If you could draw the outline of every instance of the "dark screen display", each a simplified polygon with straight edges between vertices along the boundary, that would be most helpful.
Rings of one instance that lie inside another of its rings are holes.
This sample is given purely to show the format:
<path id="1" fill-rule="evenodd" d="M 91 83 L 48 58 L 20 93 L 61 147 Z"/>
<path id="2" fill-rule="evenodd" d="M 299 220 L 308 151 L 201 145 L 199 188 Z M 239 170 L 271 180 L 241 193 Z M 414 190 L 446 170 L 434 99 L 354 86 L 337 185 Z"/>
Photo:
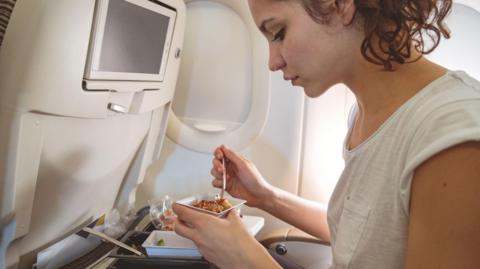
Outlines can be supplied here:
<path id="1" fill-rule="evenodd" d="M 147 9 L 130 3 L 123 0 L 110 0 L 109 2 L 103 39 L 99 64 L 99 71 L 132 73 L 159 74 L 163 55 L 168 27 L 170 18 Z"/>

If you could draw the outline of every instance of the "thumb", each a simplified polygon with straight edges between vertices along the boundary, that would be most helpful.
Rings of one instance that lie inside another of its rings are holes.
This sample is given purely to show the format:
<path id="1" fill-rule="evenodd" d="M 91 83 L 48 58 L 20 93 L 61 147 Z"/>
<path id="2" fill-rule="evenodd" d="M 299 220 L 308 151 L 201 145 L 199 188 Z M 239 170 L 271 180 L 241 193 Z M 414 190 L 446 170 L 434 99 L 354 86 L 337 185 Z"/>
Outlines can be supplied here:
<path id="1" fill-rule="evenodd" d="M 237 222 L 241 222 L 241 216 L 239 210 L 234 208 L 228 212 L 227 219 L 228 221 Z"/>

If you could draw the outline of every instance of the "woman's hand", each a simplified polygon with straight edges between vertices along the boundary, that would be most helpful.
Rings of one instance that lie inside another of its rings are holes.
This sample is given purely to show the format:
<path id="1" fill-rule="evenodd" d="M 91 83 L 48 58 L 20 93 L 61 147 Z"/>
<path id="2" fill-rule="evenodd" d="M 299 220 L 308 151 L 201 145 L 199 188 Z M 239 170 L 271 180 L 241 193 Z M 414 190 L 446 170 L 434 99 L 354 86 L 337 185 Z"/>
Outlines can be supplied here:
<path id="1" fill-rule="evenodd" d="M 174 204 L 173 209 L 177 215 L 177 219 L 175 223 L 175 232 L 184 237 L 191 239 L 195 244 L 205 259 L 213 263 L 220 268 L 278 268 L 273 260 L 265 249 L 248 232 L 245 228 L 236 210 L 231 210 L 226 218 L 219 218 L 215 216 L 203 213 L 197 211 L 178 204 Z"/>
<path id="2" fill-rule="evenodd" d="M 267 183 L 253 163 L 239 154 L 223 145 L 214 150 L 214 158 L 212 162 L 213 166 L 211 173 L 215 178 L 212 182 L 213 187 L 222 188 L 222 177 L 223 171 L 222 160 L 225 156 L 225 160 L 227 175 L 227 184 L 226 189 L 231 196 L 246 200 L 248 206 L 257 207 L 262 207 L 261 202 L 269 201 L 268 197 L 273 195 L 273 187 Z"/>
<path id="3" fill-rule="evenodd" d="M 233 197 L 237 197 L 247 201 L 247 205 L 259 208 L 284 221 L 310 234 L 327 241 L 331 240 L 327 220 L 326 205 L 310 201 L 268 184 L 258 171 L 253 163 L 237 153 L 222 145 L 214 151 L 213 167 L 211 173 L 215 178 L 211 184 L 215 187 L 222 187 L 222 176 L 223 168 L 221 160 L 225 156 L 227 169 L 227 190 Z"/>

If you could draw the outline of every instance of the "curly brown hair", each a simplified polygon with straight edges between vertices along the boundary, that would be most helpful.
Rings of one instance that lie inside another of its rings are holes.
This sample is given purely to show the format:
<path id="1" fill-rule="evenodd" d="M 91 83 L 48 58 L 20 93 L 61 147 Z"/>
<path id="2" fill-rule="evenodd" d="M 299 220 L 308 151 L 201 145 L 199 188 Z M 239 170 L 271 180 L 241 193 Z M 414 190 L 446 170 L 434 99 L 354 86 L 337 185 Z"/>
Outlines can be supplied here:
<path id="1" fill-rule="evenodd" d="M 446 38 L 450 38 L 450 33 L 444 22 L 445 17 L 449 14 L 452 6 L 452 0 L 353 0 L 356 8 L 355 16 L 351 23 L 360 15 L 362 19 L 358 20 L 363 26 L 365 37 L 361 46 L 361 53 L 368 61 L 379 65 L 383 65 L 384 69 L 390 71 L 394 70 L 393 63 L 403 64 L 408 61 L 414 61 L 418 59 L 410 60 L 412 47 L 422 55 L 432 52 L 438 45 L 442 36 Z M 313 20 L 319 23 L 328 23 L 333 12 L 342 6 L 347 0 L 299 0 Z M 427 38 L 431 41 L 431 46 L 427 42 Z"/>

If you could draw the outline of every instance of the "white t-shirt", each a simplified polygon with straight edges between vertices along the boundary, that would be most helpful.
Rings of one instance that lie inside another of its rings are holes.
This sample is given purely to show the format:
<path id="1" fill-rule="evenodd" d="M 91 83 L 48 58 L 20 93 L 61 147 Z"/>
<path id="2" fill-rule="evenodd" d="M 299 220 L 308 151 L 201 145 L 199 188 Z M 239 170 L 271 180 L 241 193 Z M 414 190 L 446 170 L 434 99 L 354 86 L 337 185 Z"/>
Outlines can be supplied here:
<path id="1" fill-rule="evenodd" d="M 461 71 L 451 72 L 434 81 L 411 98 L 386 120 L 378 130 L 366 140 L 352 150 L 348 150 L 345 141 L 344 148 L 345 168 L 336 186 L 330 201 L 328 211 L 328 220 L 331 236 L 333 260 L 331 268 L 338 269 L 350 268 L 355 269 L 404 269 L 408 233 L 410 188 L 414 171 L 420 164 L 441 151 L 460 143 L 468 141 L 480 141 L 480 83 Z M 353 108 L 351 113 L 349 123 L 349 135 L 352 129 L 357 108 Z"/>

